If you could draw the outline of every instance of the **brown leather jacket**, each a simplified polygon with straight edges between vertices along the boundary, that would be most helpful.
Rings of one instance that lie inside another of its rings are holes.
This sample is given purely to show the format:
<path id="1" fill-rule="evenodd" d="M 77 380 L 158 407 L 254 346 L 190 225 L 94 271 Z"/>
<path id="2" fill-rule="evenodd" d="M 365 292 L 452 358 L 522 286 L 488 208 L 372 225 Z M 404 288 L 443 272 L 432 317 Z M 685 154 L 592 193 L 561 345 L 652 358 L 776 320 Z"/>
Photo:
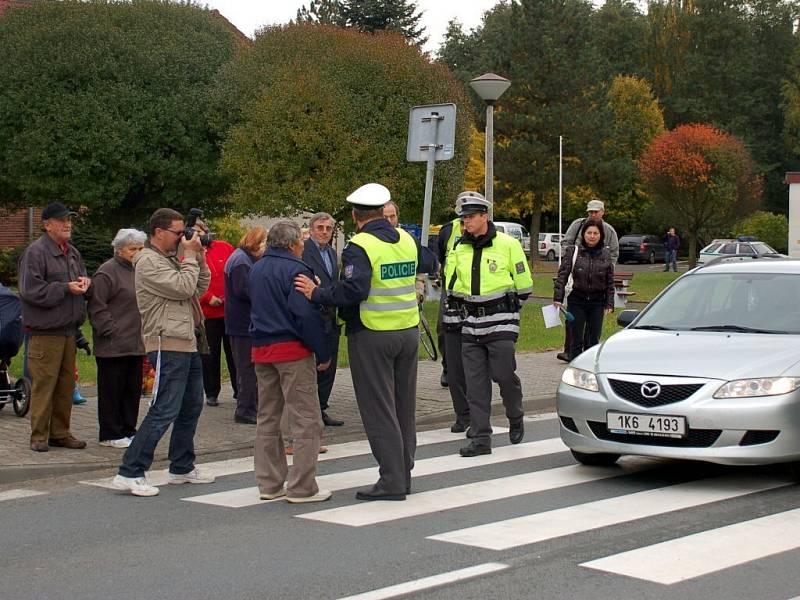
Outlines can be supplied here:
<path id="1" fill-rule="evenodd" d="M 82 276 L 87 276 L 85 266 L 78 250 L 68 243 L 66 253 L 45 233 L 37 240 L 30 244 L 21 257 L 19 265 L 19 292 L 21 300 L 23 327 L 28 331 L 36 335 L 73 335 L 86 318 L 85 296 L 71 294 L 68 289 L 68 282 L 75 281 Z"/>

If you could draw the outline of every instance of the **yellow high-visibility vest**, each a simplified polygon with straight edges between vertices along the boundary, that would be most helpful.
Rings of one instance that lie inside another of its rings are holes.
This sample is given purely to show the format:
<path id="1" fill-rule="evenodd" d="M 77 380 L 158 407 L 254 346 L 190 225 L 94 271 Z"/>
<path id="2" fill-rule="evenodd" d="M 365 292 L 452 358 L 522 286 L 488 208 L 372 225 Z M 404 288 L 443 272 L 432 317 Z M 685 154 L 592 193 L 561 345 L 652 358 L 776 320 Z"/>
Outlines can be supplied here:
<path id="1" fill-rule="evenodd" d="M 394 244 L 383 241 L 371 234 L 365 232 L 356 234 L 350 241 L 363 249 L 366 253 L 372 268 L 369 296 L 359 307 L 361 321 L 369 330 L 384 331 L 400 330 L 415 327 L 419 324 L 419 311 L 415 289 L 415 279 L 417 267 L 417 246 L 413 237 L 402 229 L 396 229 L 400 234 L 400 241 Z"/>

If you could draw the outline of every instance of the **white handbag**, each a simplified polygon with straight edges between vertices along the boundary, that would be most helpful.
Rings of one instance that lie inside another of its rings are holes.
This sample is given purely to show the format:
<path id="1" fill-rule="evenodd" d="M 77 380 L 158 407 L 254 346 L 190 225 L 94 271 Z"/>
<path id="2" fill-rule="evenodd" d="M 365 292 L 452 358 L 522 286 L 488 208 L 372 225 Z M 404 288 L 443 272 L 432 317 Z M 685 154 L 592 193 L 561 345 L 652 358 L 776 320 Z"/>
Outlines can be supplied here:
<path id="1" fill-rule="evenodd" d="M 565 286 L 564 293 L 564 301 L 566 302 L 568 296 L 571 292 L 573 287 L 573 277 L 572 273 L 574 270 L 576 262 L 578 252 L 579 252 L 577 245 L 575 245 L 572 260 L 572 264 L 569 276 Z"/>

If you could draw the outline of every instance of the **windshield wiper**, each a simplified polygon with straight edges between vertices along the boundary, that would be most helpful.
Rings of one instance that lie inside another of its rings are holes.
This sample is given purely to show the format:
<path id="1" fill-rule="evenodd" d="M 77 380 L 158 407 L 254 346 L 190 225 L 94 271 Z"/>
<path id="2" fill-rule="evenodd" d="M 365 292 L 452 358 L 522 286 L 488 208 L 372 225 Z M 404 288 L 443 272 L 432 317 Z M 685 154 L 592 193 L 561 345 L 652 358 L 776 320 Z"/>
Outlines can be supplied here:
<path id="1" fill-rule="evenodd" d="M 673 330 L 672 328 L 659 325 L 638 325 L 640 326 L 633 327 L 633 329 L 654 330 Z"/>
<path id="2" fill-rule="evenodd" d="M 786 331 L 772 330 L 753 328 L 736 325 L 715 325 L 711 326 L 706 326 L 694 327 L 689 330 L 694 331 L 729 331 L 745 333 L 755 333 L 778 334 L 786 334 Z"/>

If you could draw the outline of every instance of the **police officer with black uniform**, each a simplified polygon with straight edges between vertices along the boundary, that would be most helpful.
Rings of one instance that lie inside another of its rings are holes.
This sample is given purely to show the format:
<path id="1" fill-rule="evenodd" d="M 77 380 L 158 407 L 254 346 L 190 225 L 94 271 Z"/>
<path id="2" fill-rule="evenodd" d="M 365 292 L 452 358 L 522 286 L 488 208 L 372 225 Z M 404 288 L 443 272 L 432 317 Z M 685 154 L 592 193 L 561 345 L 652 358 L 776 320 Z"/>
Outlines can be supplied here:
<path id="1" fill-rule="evenodd" d="M 510 428 L 509 433 L 511 444 L 522 442 L 524 432 L 521 382 L 516 374 L 515 345 L 519 332 L 521 301 L 527 298 L 533 290 L 532 278 L 522 246 L 515 238 L 496 230 L 488 214 L 490 203 L 476 192 L 466 192 L 461 197 L 461 213 L 466 231 L 447 258 L 446 279 L 448 294 L 446 315 L 460 315 L 462 356 L 470 415 L 470 444 L 460 449 L 461 456 L 469 457 L 491 453 L 491 414 L 492 380 L 498 383 Z"/>
<path id="2" fill-rule="evenodd" d="M 435 257 L 408 233 L 392 226 L 383 216 L 383 206 L 391 199 L 389 190 L 381 184 L 371 183 L 361 187 L 346 198 L 353 206 L 353 217 L 358 229 L 342 253 L 342 274 L 339 282 L 325 288 L 317 287 L 310 279 L 300 276 L 295 281 L 296 288 L 314 302 L 340 308 L 339 314 L 345 322 L 351 371 L 358 406 L 371 449 L 379 465 L 379 479 L 375 485 L 356 494 L 358 500 L 403 500 L 410 491 L 416 444 L 415 409 L 419 335 L 418 331 L 419 311 L 415 289 L 416 272 L 433 272 L 436 267 Z"/>

